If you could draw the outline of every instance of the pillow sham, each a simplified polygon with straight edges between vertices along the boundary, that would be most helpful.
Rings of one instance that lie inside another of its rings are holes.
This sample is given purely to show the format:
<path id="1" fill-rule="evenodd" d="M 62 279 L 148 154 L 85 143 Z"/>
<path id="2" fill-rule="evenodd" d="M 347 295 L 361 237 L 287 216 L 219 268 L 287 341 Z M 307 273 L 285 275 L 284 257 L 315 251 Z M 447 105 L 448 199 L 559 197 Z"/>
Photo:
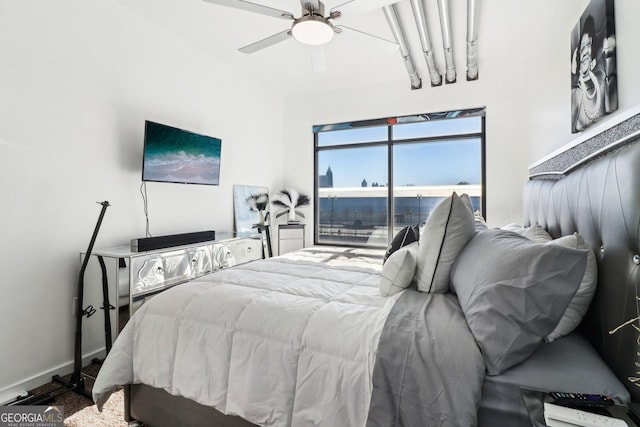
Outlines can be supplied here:
<path id="1" fill-rule="evenodd" d="M 588 252 L 568 248 L 558 245 L 543 245 L 535 243 L 516 233 L 499 229 L 490 229 L 477 233 L 459 254 L 451 270 L 451 280 L 468 324 L 483 354 L 489 375 L 496 375 L 528 358 L 547 335 L 555 328 L 576 291 L 584 274 Z"/>
<path id="2" fill-rule="evenodd" d="M 598 268 L 596 258 L 593 252 L 579 233 L 575 233 L 571 235 L 564 236 L 546 243 L 550 245 L 558 245 L 574 249 L 587 250 L 587 257 L 586 268 L 578 289 L 573 297 L 555 329 L 544 339 L 549 342 L 566 335 L 573 331 L 581 322 L 589 307 L 596 289 L 598 274 Z"/>
<path id="3" fill-rule="evenodd" d="M 401 229 L 394 237 L 392 241 L 388 247 L 383 259 L 383 265 L 391 255 L 396 251 L 402 247 L 411 243 L 419 241 L 419 237 L 420 233 L 419 229 L 419 225 L 415 225 L 411 226 L 407 226 Z"/>
<path id="4" fill-rule="evenodd" d="M 414 278 L 417 262 L 418 246 L 418 242 L 414 242 L 400 248 L 391 254 L 383 266 L 379 286 L 381 296 L 391 296 L 410 286 Z"/>
<path id="5" fill-rule="evenodd" d="M 424 292 L 441 293 L 447 292 L 450 288 L 449 275 L 451 267 L 459 252 L 471 239 L 475 233 L 475 221 L 468 195 L 464 194 L 460 197 L 454 192 L 450 196 L 441 201 L 430 214 L 424 227 L 423 234 L 419 247 L 416 274 L 417 289 Z"/>

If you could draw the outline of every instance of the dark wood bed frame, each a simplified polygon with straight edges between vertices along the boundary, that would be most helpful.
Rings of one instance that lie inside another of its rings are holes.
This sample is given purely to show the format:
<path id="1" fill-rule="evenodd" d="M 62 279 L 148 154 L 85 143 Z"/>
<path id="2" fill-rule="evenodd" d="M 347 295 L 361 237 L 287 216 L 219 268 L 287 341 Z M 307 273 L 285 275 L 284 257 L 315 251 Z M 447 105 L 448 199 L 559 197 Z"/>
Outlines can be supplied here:
<path id="1" fill-rule="evenodd" d="M 640 279 L 640 146 L 640 111 L 631 111 L 610 122 L 596 134 L 570 145 L 567 149 L 530 167 L 530 179 L 524 187 L 524 225 L 541 224 L 554 237 L 579 232 L 596 253 L 599 267 L 599 285 L 590 309 L 580 328 L 615 374 L 629 390 L 634 401 L 640 401 L 640 385 L 633 380 L 640 375 L 636 362 L 640 363 L 638 307 L 639 303 L 637 289 Z M 131 385 L 125 387 L 125 419 L 133 425 L 142 423 L 146 426 L 187 426 L 246 427 L 254 425 L 238 417 L 224 415 L 214 409 L 145 385 Z"/>

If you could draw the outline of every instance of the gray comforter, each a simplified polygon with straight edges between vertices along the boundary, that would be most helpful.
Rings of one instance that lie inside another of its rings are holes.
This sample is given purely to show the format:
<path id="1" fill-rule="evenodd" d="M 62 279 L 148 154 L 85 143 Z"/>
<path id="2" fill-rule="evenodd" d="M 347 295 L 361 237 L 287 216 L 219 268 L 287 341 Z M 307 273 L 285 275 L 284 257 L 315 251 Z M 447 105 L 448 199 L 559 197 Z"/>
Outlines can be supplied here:
<path id="1" fill-rule="evenodd" d="M 408 289 L 400 298 L 392 309 L 386 322 L 380 340 L 373 375 L 373 388 L 367 427 L 384 427 L 475 426 L 477 422 L 477 409 L 480 403 L 480 392 L 484 376 L 485 366 L 479 349 L 469 328 L 456 298 L 450 294 L 428 294 Z"/>

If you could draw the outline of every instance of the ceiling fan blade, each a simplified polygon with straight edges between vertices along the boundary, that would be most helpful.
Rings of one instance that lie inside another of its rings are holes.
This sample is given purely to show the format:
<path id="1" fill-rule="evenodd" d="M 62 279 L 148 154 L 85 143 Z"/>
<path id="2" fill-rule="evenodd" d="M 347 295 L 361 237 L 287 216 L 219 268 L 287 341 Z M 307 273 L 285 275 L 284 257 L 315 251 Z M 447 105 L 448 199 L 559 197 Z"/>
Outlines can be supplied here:
<path id="1" fill-rule="evenodd" d="M 327 65 L 326 58 L 325 45 L 310 45 L 309 49 L 311 60 L 312 69 L 315 73 L 319 73 L 326 72 L 328 68 Z"/>
<path id="2" fill-rule="evenodd" d="M 263 49 L 285 40 L 291 37 L 291 31 L 292 30 L 288 29 L 281 32 L 241 48 L 238 51 L 249 54 Z"/>
<path id="3" fill-rule="evenodd" d="M 332 8 L 330 12 L 339 11 L 343 15 L 356 15 L 354 14 L 369 12 L 373 10 L 382 8 L 391 4 L 396 3 L 401 0 L 350 0 L 343 3 Z"/>
<path id="4" fill-rule="evenodd" d="M 365 32 L 349 27 L 342 25 L 336 25 L 335 27 L 341 30 L 340 33 L 345 31 L 373 38 L 381 42 L 381 45 L 385 46 L 390 50 L 394 50 L 399 48 L 399 44 L 394 41 L 390 40 Z"/>
<path id="5" fill-rule="evenodd" d="M 289 12 L 261 5 L 242 0 L 204 0 L 204 1 L 215 4 L 244 10 L 265 15 L 288 20 L 294 19 L 294 15 Z"/>

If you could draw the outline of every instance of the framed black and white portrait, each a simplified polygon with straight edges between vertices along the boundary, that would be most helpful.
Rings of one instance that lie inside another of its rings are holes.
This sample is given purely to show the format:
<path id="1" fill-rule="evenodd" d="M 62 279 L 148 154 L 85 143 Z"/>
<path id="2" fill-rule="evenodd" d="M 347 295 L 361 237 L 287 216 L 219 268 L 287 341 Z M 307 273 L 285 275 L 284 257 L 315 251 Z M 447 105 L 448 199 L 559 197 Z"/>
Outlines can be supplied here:
<path id="1" fill-rule="evenodd" d="M 614 0 L 591 0 L 571 33 L 571 106 L 572 110 L 571 119 L 571 132 L 576 133 L 582 131 L 618 108 L 617 88 L 616 53 L 614 7 Z"/>

